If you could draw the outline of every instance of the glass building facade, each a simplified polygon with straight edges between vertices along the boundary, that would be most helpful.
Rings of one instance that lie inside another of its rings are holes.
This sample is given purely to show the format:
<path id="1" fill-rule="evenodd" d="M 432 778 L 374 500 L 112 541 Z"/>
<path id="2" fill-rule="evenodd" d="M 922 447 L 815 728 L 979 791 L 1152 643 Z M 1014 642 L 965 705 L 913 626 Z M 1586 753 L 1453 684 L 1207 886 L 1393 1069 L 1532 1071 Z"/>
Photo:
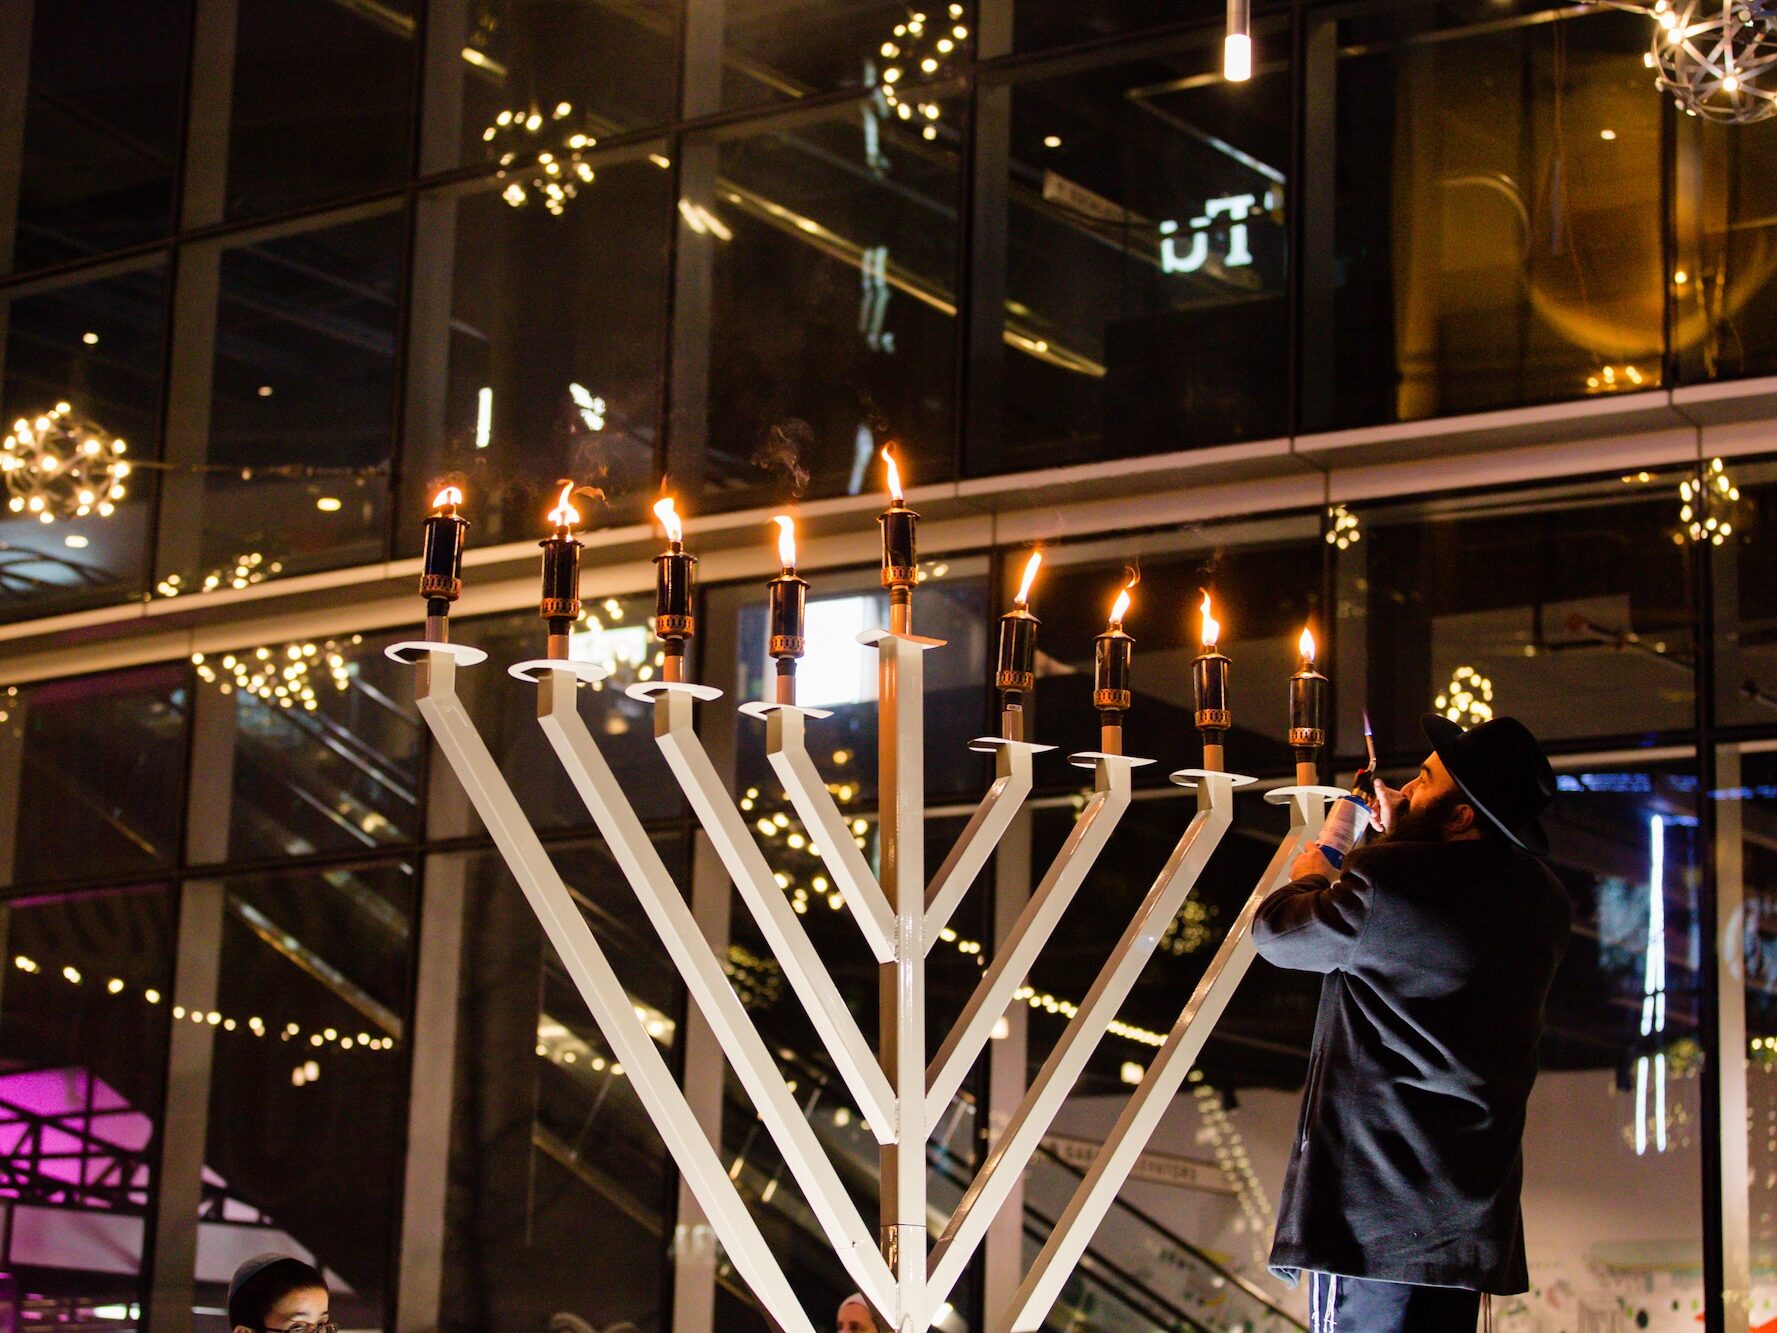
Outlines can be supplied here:
<path id="1" fill-rule="evenodd" d="M 649 710 L 616 687 L 654 674 L 647 507 L 670 487 L 703 557 L 696 671 L 736 701 L 765 693 L 765 519 L 797 505 L 812 596 L 803 701 L 825 708 L 816 757 L 861 846 L 876 855 L 876 680 L 850 642 L 887 615 L 874 567 L 879 448 L 894 443 L 923 513 L 919 629 L 947 642 L 928 664 L 928 857 L 938 865 L 992 771 L 963 741 L 992 728 L 992 627 L 1031 544 L 1045 548 L 1036 740 L 1094 750 L 1090 647 L 1126 568 L 1139 571 L 1133 751 L 1190 763 L 1197 590 L 1214 590 L 1237 675 L 1230 764 L 1274 786 L 1293 776 L 1283 689 L 1303 623 L 1316 627 L 1335 692 L 1329 779 L 1361 763 L 1366 709 L 1393 777 L 1418 765 L 1424 710 L 1521 716 L 1555 758 L 1551 863 L 1573 897 L 1577 926 L 1552 994 L 1525 1150 L 1532 1291 L 1495 1307 L 1502 1329 L 1758 1327 L 1777 1311 L 1777 377 L 1777 127 L 1705 125 L 1649 87 L 1646 19 L 1611 9 L 1502 2 L 1259 4 L 1251 82 L 1220 79 L 1220 4 L 669 0 L 25 0 L 0 8 L 0 421 L 9 435 L 0 537 L 0 1326 L 219 1330 L 227 1274 L 249 1254 L 287 1248 L 326 1268 L 341 1328 L 542 1329 L 556 1312 L 663 1333 L 768 1327 L 691 1202 L 629 1083 L 419 717 L 411 672 L 382 651 L 411 632 L 420 520 L 440 484 L 462 485 L 474 526 L 455 634 L 502 664 L 538 653 L 534 546 L 561 476 L 594 486 L 579 648 L 616 672 L 581 708 L 866 1217 L 875 1213 L 874 1141 L 655 747 Z M 1257 964 L 1056 1312 L 1052 1328 L 1288 1330 L 1305 1307 L 1262 1263 L 1302 1085 L 1318 986 Z M 492 666 L 462 679 L 469 709 L 818 1323 L 850 1286 L 535 722 L 535 702 Z M 975 1330 L 1021 1249 L 1028 1260 L 1268 860 L 1282 816 L 1242 796 L 1234 829 L 1161 944 L 1023 1184 L 1022 1214 L 957 1290 L 945 1333 Z M 931 1161 L 935 1207 L 953 1204 L 1190 816 L 1190 797 L 1152 777 L 943 1124 Z M 759 730 L 722 703 L 700 725 L 782 884 L 866 1032 L 877 1020 L 876 970 L 766 762 Z M 1057 761 L 931 960 L 931 1032 L 939 1040 L 1083 803 L 1080 774 Z"/>

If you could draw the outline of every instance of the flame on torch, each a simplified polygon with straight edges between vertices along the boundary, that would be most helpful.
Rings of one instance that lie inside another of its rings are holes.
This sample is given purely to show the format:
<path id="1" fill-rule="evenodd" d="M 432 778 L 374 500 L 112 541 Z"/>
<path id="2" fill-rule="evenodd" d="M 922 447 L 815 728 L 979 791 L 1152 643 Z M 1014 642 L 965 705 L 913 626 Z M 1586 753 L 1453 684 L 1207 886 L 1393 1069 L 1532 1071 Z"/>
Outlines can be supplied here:
<path id="1" fill-rule="evenodd" d="M 557 505 L 547 516 L 549 521 L 558 528 L 568 529 L 576 525 L 580 519 L 578 512 L 569 502 L 574 484 L 572 480 L 563 480 L 562 491 Z"/>
<path id="2" fill-rule="evenodd" d="M 1217 645 L 1221 628 L 1220 622 L 1213 617 L 1211 595 L 1204 589 L 1200 609 L 1202 621 L 1200 640 L 1202 647 L 1206 650 L 1213 650 Z"/>
<path id="3" fill-rule="evenodd" d="M 893 454 L 893 444 L 882 447 L 881 456 L 886 466 L 887 484 L 892 500 L 897 506 L 904 503 L 904 492 L 899 470 Z"/>
<path id="4" fill-rule="evenodd" d="M 1026 564 L 1019 587 L 1014 599 L 1014 605 L 1027 609 L 1035 577 L 1042 562 L 1042 551 L 1033 550 Z"/>
<path id="5" fill-rule="evenodd" d="M 1131 591 L 1136 582 L 1132 579 L 1129 584 L 1120 590 L 1112 608 L 1109 619 L 1111 627 L 1119 629 L 1131 605 Z"/>
<path id="6" fill-rule="evenodd" d="M 447 507 L 459 506 L 463 503 L 464 495 L 461 489 L 453 485 L 447 485 L 439 491 L 432 501 L 432 509 L 437 510 Z"/>
<path id="7" fill-rule="evenodd" d="M 773 522 L 779 525 L 778 550 L 781 565 L 786 570 L 793 570 L 797 562 L 795 527 L 793 518 L 787 515 L 774 516 Z"/>
<path id="8" fill-rule="evenodd" d="M 666 495 L 653 506 L 653 512 L 664 528 L 669 541 L 675 545 L 682 544 L 683 538 L 682 522 L 676 511 L 673 498 Z"/>
<path id="9" fill-rule="evenodd" d="M 1305 626 L 1298 641 L 1298 649 L 1304 662 L 1311 665 L 1315 662 L 1317 650 L 1316 642 L 1309 628 Z"/>

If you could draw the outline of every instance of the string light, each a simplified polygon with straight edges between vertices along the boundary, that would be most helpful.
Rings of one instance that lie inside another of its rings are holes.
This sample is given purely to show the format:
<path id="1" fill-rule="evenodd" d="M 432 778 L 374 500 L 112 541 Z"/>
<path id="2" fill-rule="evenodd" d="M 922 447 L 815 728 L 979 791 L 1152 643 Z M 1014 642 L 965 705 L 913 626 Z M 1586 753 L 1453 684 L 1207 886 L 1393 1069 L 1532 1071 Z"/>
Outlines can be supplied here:
<path id="1" fill-rule="evenodd" d="M 1446 690 L 1438 695 L 1433 708 L 1449 720 L 1466 727 L 1472 727 L 1492 719 L 1493 682 L 1470 666 L 1462 665 L 1457 667 Z"/>
<path id="2" fill-rule="evenodd" d="M 202 652 L 193 653 L 190 659 L 201 681 L 216 685 L 224 695 L 239 691 L 278 707 L 315 711 L 319 705 L 318 688 L 330 683 L 339 693 L 348 689 L 354 668 L 346 659 L 346 647 L 361 643 L 363 636 L 355 635 L 347 642 L 330 639 L 319 642 L 310 641 L 224 653 L 214 659 Z"/>
<path id="3" fill-rule="evenodd" d="M 0 443 L 0 481 L 4 482 L 9 512 L 47 524 L 63 519 L 110 516 L 128 491 L 125 483 L 132 469 L 125 440 L 113 437 L 93 420 L 74 412 L 68 402 L 59 402 L 40 416 L 18 418 Z"/>
<path id="4" fill-rule="evenodd" d="M 1640 13 L 1653 21 L 1654 31 L 1642 64 L 1654 72 L 1654 85 L 1659 92 L 1672 96 L 1677 107 L 1687 115 L 1725 124 L 1752 124 L 1777 114 L 1777 30 L 1773 29 L 1768 5 L 1737 0 L 1606 0 L 1612 7 Z"/>
<path id="5" fill-rule="evenodd" d="M 538 200 L 552 216 L 562 216 L 567 203 L 577 197 L 580 188 L 595 181 L 595 172 L 583 155 L 597 144 L 596 138 L 571 124 L 572 104 L 561 100 L 545 115 L 539 110 L 502 110 L 481 136 L 499 163 L 498 178 L 508 182 L 500 195 L 514 209 Z"/>
<path id="6" fill-rule="evenodd" d="M 910 11 L 905 21 L 896 25 L 890 39 L 882 43 L 879 54 L 888 62 L 881 74 L 880 93 L 886 109 L 895 118 L 919 125 L 921 135 L 926 141 L 936 140 L 941 112 L 939 103 L 921 95 L 903 96 L 900 87 L 910 77 L 936 79 L 965 46 L 970 37 L 962 4 L 950 3 L 943 21 L 920 11 Z"/>
<path id="7" fill-rule="evenodd" d="M 1740 490 L 1726 471 L 1722 460 L 1718 457 L 1711 460 L 1700 477 L 1682 481 L 1679 486 L 1680 506 L 1679 515 L 1681 527 L 1673 539 L 1681 544 L 1686 539 L 1719 547 L 1734 533 L 1734 520 L 1739 512 Z"/>
<path id="8" fill-rule="evenodd" d="M 1361 541 L 1361 529 L 1358 517 L 1341 503 L 1328 509 L 1328 524 L 1324 541 L 1342 551 Z"/>

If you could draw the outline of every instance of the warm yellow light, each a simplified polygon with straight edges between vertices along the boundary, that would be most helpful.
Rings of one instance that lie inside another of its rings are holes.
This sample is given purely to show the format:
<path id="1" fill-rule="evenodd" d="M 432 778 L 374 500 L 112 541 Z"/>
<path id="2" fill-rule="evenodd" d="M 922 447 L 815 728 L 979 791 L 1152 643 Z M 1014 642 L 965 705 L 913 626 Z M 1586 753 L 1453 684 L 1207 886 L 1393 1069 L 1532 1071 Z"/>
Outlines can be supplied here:
<path id="1" fill-rule="evenodd" d="M 669 541 L 676 545 L 682 543 L 683 539 L 682 523 L 671 496 L 665 496 L 654 505 L 653 511 L 665 530 Z"/>
<path id="2" fill-rule="evenodd" d="M 1200 609 L 1202 622 L 1200 641 L 1203 648 L 1208 651 L 1216 648 L 1221 628 L 1220 622 L 1214 618 L 1211 595 L 1204 589 Z"/>
<path id="3" fill-rule="evenodd" d="M 564 480 L 557 506 L 548 513 L 548 521 L 557 528 L 564 529 L 572 528 L 581 520 L 577 511 L 569 502 L 574 483 L 570 480 Z"/>
<path id="4" fill-rule="evenodd" d="M 1110 625 L 1115 628 L 1120 627 L 1130 608 L 1131 602 L 1131 590 L 1135 584 L 1133 580 L 1120 591 L 1113 605 L 1109 618 Z"/>
<path id="5" fill-rule="evenodd" d="M 899 505 L 904 502 L 904 492 L 899 470 L 892 451 L 892 445 L 885 445 L 881 451 L 881 456 L 885 463 L 888 489 L 895 504 Z"/>
<path id="6" fill-rule="evenodd" d="M 780 563 L 785 570 L 792 570 L 796 566 L 797 558 L 794 519 L 787 515 L 777 515 L 773 521 L 780 527 L 777 540 Z"/>
<path id="7" fill-rule="evenodd" d="M 1312 665 L 1316 659 L 1317 647 L 1314 637 L 1309 628 L 1305 627 L 1298 640 L 1298 650 L 1304 662 Z"/>
<path id="8" fill-rule="evenodd" d="M 1015 605 L 1022 607 L 1028 606 L 1034 580 L 1042 561 L 1042 551 L 1034 550 L 1027 561 L 1015 599 Z"/>
<path id="9" fill-rule="evenodd" d="M 464 497 L 462 490 L 453 485 L 442 488 L 433 499 L 432 506 L 434 510 L 450 507 L 459 506 L 463 503 Z"/>
<path id="10" fill-rule="evenodd" d="M 1247 82 L 1252 76 L 1252 63 L 1253 55 L 1251 37 L 1245 34 L 1231 33 L 1225 37 L 1224 52 L 1224 79 L 1233 82 Z"/>
<path id="11" fill-rule="evenodd" d="M 328 496 L 317 497 L 316 507 L 320 512 L 330 513 L 339 511 L 342 507 L 342 502 L 338 497 Z"/>

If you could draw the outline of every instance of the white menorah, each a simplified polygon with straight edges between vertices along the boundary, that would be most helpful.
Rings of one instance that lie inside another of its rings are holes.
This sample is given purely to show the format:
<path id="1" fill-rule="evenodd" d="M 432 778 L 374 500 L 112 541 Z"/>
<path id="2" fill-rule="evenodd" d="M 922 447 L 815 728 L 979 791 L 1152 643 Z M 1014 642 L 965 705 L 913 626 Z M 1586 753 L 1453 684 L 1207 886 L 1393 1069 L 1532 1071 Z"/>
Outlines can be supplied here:
<path id="1" fill-rule="evenodd" d="M 1073 1017 L 938 1236 L 928 1244 L 927 1147 L 932 1126 L 954 1095 L 1132 801 L 1132 770 L 1155 761 L 1096 751 L 1069 757 L 1094 773 L 1094 792 L 937 1054 L 927 1061 L 926 956 L 1033 788 L 1033 758 L 1052 747 L 988 736 L 969 747 L 994 754 L 998 775 L 930 884 L 925 873 L 923 654 L 942 641 L 884 630 L 858 636 L 879 654 L 880 877 L 873 873 L 807 749 L 807 727 L 830 713 L 767 701 L 740 705 L 766 727 L 768 759 L 886 976 L 879 1043 L 872 1051 L 693 727 L 694 703 L 719 699 L 718 688 L 666 680 L 634 685 L 626 693 L 653 706 L 656 741 L 881 1149 L 880 1232 L 868 1228 L 577 709 L 577 686 L 609 674 L 596 664 L 548 658 L 513 664 L 509 674 L 538 686 L 538 720 L 850 1278 L 900 1333 L 929 1329 L 1038 1149 L 1042 1139 L 1232 821 L 1233 790 L 1254 780 L 1213 767 L 1175 771 L 1171 781 L 1197 790 L 1196 812 Z M 814 1325 L 455 691 L 456 672 L 486 660 L 484 651 L 449 642 L 411 641 L 390 646 L 388 656 L 415 666 L 417 704 L 733 1264 L 775 1322 L 790 1333 L 814 1333 Z M 1342 791 L 1311 784 L 1311 770 L 1298 768 L 1300 785 L 1268 791 L 1267 801 L 1291 806 L 1290 828 L 1007 1308 L 987 1311 L 990 1333 L 1038 1331 L 1252 961 L 1251 917 Z"/>

